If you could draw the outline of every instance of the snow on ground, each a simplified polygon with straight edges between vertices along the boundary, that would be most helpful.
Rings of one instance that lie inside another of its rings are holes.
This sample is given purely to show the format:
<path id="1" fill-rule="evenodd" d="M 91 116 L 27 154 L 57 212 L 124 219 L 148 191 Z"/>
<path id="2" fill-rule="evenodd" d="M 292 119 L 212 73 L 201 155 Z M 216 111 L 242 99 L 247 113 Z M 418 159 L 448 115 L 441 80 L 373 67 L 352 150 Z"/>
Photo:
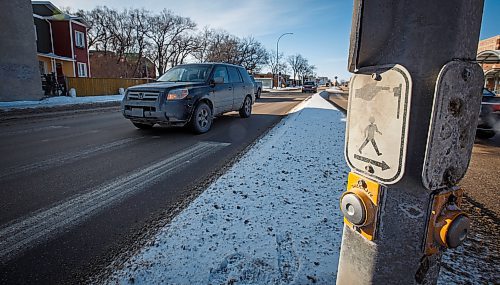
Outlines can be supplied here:
<path id="1" fill-rule="evenodd" d="M 324 91 L 327 91 L 329 93 L 346 93 L 339 88 L 337 87 L 330 87 L 332 88 L 328 88 Z"/>
<path id="2" fill-rule="evenodd" d="M 281 88 L 282 87 L 277 88 L 273 88 L 265 87 L 264 86 L 263 91 L 269 92 L 286 91 L 292 91 L 299 90 L 302 88 L 300 87 L 287 87 Z"/>
<path id="3" fill-rule="evenodd" d="M 105 283 L 165 284 L 335 284 L 342 233 L 343 221 L 338 205 L 339 197 L 344 189 L 348 169 L 344 161 L 343 151 L 345 126 L 342 113 L 317 94 L 286 118 L 264 137 L 227 172 L 215 182 L 166 227 L 162 229 L 150 243 L 111 276 Z"/>
<path id="4" fill-rule="evenodd" d="M 110 95 L 106 96 L 97 96 L 75 97 L 59 96 L 53 97 L 49 97 L 41 100 L 35 101 L 22 101 L 0 102 L 0 110 L 19 109 L 60 106 L 65 105 L 86 104 L 90 103 L 107 102 L 119 102 L 123 99 L 123 95 Z"/>

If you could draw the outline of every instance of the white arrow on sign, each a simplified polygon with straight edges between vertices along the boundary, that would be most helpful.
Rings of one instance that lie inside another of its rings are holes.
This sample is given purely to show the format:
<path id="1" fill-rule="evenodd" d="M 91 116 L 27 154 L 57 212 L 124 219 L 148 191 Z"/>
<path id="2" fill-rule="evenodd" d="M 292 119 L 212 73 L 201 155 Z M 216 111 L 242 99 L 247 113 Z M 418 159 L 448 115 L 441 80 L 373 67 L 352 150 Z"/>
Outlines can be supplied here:
<path id="1" fill-rule="evenodd" d="M 404 172 L 406 153 L 410 103 L 412 83 L 409 72 L 402 65 L 389 65 L 387 66 L 369 68 L 362 70 L 363 74 L 356 74 L 351 78 L 348 111 L 345 153 L 347 162 L 351 168 L 358 172 L 366 175 L 381 183 L 392 184 L 400 180 Z"/>

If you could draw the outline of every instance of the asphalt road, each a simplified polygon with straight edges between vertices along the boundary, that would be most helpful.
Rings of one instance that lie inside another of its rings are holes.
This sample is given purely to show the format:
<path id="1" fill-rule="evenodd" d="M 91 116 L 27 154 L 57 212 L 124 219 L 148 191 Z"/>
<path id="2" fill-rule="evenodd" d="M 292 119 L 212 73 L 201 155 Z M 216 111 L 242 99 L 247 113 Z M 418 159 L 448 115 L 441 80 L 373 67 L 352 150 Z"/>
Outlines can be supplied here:
<path id="1" fill-rule="evenodd" d="M 466 196 L 474 202 L 477 206 L 486 209 L 500 224 L 500 200 L 498 200 L 500 176 L 500 134 L 497 133 L 496 136 L 490 139 L 476 139 L 473 150 L 469 168 L 464 178 L 459 184 L 465 190 Z"/>
<path id="2" fill-rule="evenodd" d="M 123 118 L 117 106 L 82 112 L 60 112 L 28 119 L 18 118 L 0 123 L 0 249 L 0 284 L 46 284 L 79 283 L 97 272 L 118 256 L 123 256 L 137 248 L 146 237 L 178 212 L 229 165 L 250 145 L 307 96 L 298 93 L 264 94 L 256 103 L 250 119 L 242 119 L 235 113 L 230 113 L 216 119 L 210 132 L 202 135 L 194 135 L 185 128 L 156 128 L 146 131 L 136 129 L 131 123 Z"/>

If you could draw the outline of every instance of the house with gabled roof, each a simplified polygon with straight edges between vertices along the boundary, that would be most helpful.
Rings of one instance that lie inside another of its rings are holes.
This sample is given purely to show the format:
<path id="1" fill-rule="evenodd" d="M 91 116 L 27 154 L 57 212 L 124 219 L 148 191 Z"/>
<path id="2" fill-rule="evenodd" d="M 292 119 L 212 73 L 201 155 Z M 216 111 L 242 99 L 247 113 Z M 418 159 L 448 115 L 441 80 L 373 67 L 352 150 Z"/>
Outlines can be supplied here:
<path id="1" fill-rule="evenodd" d="M 37 53 L 41 75 L 46 74 L 54 73 L 56 77 L 91 77 L 87 37 L 87 30 L 89 26 L 81 17 L 70 15 L 62 11 L 49 1 L 32 1 L 33 16 L 36 35 Z"/>

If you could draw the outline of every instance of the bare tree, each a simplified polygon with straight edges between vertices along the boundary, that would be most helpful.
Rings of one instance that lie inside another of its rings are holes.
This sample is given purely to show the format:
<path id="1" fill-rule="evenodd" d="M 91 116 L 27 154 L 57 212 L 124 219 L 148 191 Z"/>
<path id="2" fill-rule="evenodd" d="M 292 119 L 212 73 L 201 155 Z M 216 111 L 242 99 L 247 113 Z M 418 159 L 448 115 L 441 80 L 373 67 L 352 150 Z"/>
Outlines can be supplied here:
<path id="1" fill-rule="evenodd" d="M 88 47 L 97 50 L 101 50 L 106 52 L 110 47 L 110 41 L 113 36 L 109 33 L 108 24 L 108 20 L 111 9 L 105 6 L 101 7 L 99 6 L 89 11 L 81 10 L 76 11 L 75 15 L 80 17 L 89 25 L 88 30 L 87 37 L 88 43 Z M 65 11 L 71 14 L 71 10 L 69 8 Z"/>
<path id="2" fill-rule="evenodd" d="M 314 65 L 310 65 L 306 59 L 306 64 L 301 67 L 298 72 L 299 76 L 302 80 L 302 82 L 306 80 L 306 78 L 308 78 L 315 77 L 316 76 L 315 69 L 316 71 L 316 67 Z"/>
<path id="3" fill-rule="evenodd" d="M 269 58 L 269 54 L 261 43 L 257 41 L 252 37 L 248 37 L 240 40 L 238 44 L 238 60 L 237 64 L 240 64 L 252 73 L 260 70 L 262 66 L 268 62 Z"/>
<path id="4" fill-rule="evenodd" d="M 150 45 L 146 37 L 148 27 L 147 24 L 148 20 L 151 16 L 150 11 L 143 9 L 134 9 L 129 12 L 131 24 L 133 28 L 134 38 L 133 49 L 136 59 L 133 75 L 135 77 L 142 76 L 142 75 L 139 69 L 142 63 L 146 52 Z"/>
<path id="5" fill-rule="evenodd" d="M 217 31 L 213 31 L 206 59 L 207 61 L 216 62 L 222 62 L 234 64 L 238 64 L 238 43 L 239 39 L 223 30 L 219 30 Z"/>
<path id="6" fill-rule="evenodd" d="M 288 68 L 287 64 L 286 63 L 283 59 L 284 58 L 284 54 L 283 53 L 279 53 L 278 59 L 278 63 L 277 60 L 276 53 L 273 51 L 268 51 L 268 60 L 267 64 L 273 74 L 278 74 L 281 72 L 286 72 Z"/>
<path id="7" fill-rule="evenodd" d="M 214 32 L 214 30 L 213 30 L 208 27 L 204 27 L 202 31 L 200 31 L 196 36 L 195 34 L 194 39 L 196 42 L 196 48 L 192 51 L 191 55 L 195 58 L 195 60 L 199 62 L 203 62 L 207 61 L 210 48 L 212 43 L 212 39 Z"/>
<path id="8" fill-rule="evenodd" d="M 293 73 L 293 79 L 295 80 L 297 79 L 297 75 L 303 70 L 307 69 L 308 61 L 300 54 L 296 54 L 288 57 L 287 56 L 287 61 L 291 68 Z"/>
<path id="9" fill-rule="evenodd" d="M 251 72 L 260 70 L 267 62 L 268 58 L 268 54 L 262 44 L 251 37 L 245 38 L 239 38 L 223 30 L 214 30 L 206 27 L 196 36 L 197 42 L 197 47 L 192 53 L 193 57 L 200 62 L 210 61 L 215 62 L 222 62 L 241 65 Z"/>
<path id="10" fill-rule="evenodd" d="M 165 9 L 156 14 L 144 9 L 126 9 L 121 11 L 103 6 L 88 11 L 80 10 L 74 13 L 83 18 L 89 25 L 88 36 L 88 46 L 96 50 L 105 52 L 110 51 L 116 53 L 116 62 L 126 62 L 130 67 L 125 76 L 140 76 L 140 69 L 146 57 L 153 61 L 159 74 L 163 74 L 168 67 L 184 63 L 190 59 L 200 62 L 210 61 L 231 63 L 241 65 L 251 72 L 258 71 L 273 58 L 265 49 L 263 45 L 252 37 L 240 38 L 230 34 L 223 30 L 216 30 L 206 27 L 196 33 L 196 25 L 190 18 L 178 16 Z M 283 72 L 286 68 L 286 63 L 280 62 L 279 70 Z M 68 12 L 72 11 L 67 7 Z"/>
<path id="11" fill-rule="evenodd" d="M 196 24 L 189 18 L 174 15 L 171 11 L 164 9 L 159 15 L 155 15 L 149 18 L 148 21 L 147 37 L 151 40 L 151 46 L 150 55 L 156 65 L 159 74 L 163 74 L 166 70 L 171 59 L 175 54 L 172 49 L 172 47 L 180 35 L 186 31 L 195 30 Z"/>
<path id="12" fill-rule="evenodd" d="M 171 66 L 175 66 L 181 64 L 183 64 L 187 57 L 193 53 L 200 48 L 199 43 L 195 35 L 180 35 L 174 42 L 171 49 L 172 53 L 171 62 L 170 60 Z"/>

